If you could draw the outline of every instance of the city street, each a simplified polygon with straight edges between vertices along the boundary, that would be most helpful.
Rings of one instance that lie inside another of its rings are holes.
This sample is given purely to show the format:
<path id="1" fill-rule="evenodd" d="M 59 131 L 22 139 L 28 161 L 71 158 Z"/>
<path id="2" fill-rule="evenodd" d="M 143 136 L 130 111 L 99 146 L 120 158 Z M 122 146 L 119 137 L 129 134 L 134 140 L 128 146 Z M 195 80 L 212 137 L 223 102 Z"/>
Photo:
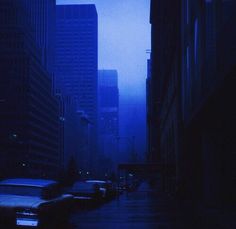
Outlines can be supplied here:
<path id="1" fill-rule="evenodd" d="M 72 215 L 70 223 L 72 228 L 89 229 L 104 229 L 102 228 L 111 229 L 116 229 L 120 228 L 125 229 L 129 229 L 133 228 L 138 229 L 171 229 L 175 219 L 171 215 L 171 210 L 168 206 L 168 202 L 164 197 L 158 196 L 157 192 L 153 191 L 149 188 L 147 183 L 143 183 L 137 191 L 129 193 L 123 193 L 120 197 L 93 210 L 84 211 L 76 212 Z"/>
<path id="2" fill-rule="evenodd" d="M 236 229 L 236 111 L 235 107 L 236 89 L 236 0 L 122 0 L 118 1 L 96 0 L 0 0 L 0 224 L 0 229 L 32 228 L 45 229 Z"/>

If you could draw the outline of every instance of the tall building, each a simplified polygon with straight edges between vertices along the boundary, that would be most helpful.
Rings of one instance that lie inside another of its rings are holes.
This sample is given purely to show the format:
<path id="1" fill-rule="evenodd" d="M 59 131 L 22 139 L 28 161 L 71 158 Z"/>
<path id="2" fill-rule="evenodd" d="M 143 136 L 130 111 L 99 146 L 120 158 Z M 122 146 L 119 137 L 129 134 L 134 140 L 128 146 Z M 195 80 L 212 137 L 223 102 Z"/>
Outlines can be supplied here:
<path id="1" fill-rule="evenodd" d="M 38 59 L 41 63 L 44 68 L 52 75 L 54 66 L 54 54 L 55 48 L 54 44 L 55 36 L 55 22 L 56 24 L 55 18 L 56 10 L 55 12 L 56 4 L 56 0 L 35 0 L 31 1 L 27 0 L 20 0 L 16 1 L 12 0 L 7 1 L 3 0 L 1 3 L 1 10 L 2 8 L 1 14 L 5 16 L 10 12 L 4 9 L 7 9 L 11 3 L 18 7 L 11 10 L 16 17 L 16 14 L 23 13 L 24 15 L 18 16 L 12 22 L 25 27 L 29 26 L 28 33 L 30 29 L 30 35 L 33 40 L 34 44 L 27 44 L 30 45 L 34 45 L 36 49 L 32 54 L 37 56 Z M 28 48 L 33 48 L 32 46 Z M 8 24 L 9 26 L 9 19 Z"/>
<path id="2" fill-rule="evenodd" d="M 91 5 L 57 5 L 56 19 L 56 59 L 55 82 L 55 87 L 60 89 L 63 94 L 69 95 L 76 99 L 77 110 L 85 113 L 92 124 L 91 131 L 91 147 L 90 151 L 94 154 L 89 154 L 90 168 L 86 168 L 89 170 L 95 167 L 94 163 L 96 162 L 97 136 L 97 71 L 98 61 L 97 50 L 98 34 L 97 14 L 95 5 Z"/>
<path id="3" fill-rule="evenodd" d="M 119 101 L 118 78 L 118 74 L 116 70 L 98 70 L 98 80 L 99 114 L 99 118 L 98 127 L 100 152 L 104 155 L 103 156 L 109 159 L 113 162 L 113 165 L 106 165 L 111 167 L 109 169 L 114 169 L 117 160 L 118 148 L 119 126 Z"/>
<path id="4" fill-rule="evenodd" d="M 181 54 L 182 70 L 181 75 L 182 97 L 182 116 L 184 132 L 183 141 L 184 139 L 182 159 L 189 162 L 183 164 L 183 178 L 187 192 L 191 193 L 192 197 L 200 201 L 209 206 L 214 206 L 220 208 L 236 202 L 234 195 L 236 188 L 235 180 L 236 169 L 234 165 L 236 162 L 235 149 L 236 151 L 236 142 L 232 139 L 236 136 L 234 132 L 236 125 L 234 99 L 236 96 L 235 90 L 236 82 L 235 78 L 236 70 L 236 47 L 235 43 L 236 33 L 235 25 L 236 21 L 235 8 L 236 10 L 236 2 L 232 0 L 208 1 L 201 3 L 187 0 L 182 2 L 182 11 L 181 26 L 183 31 L 181 39 L 182 43 L 181 50 Z"/>
<path id="5" fill-rule="evenodd" d="M 61 163 L 64 170 L 64 173 L 68 168 L 68 167 L 70 160 L 74 160 L 76 166 L 77 165 L 78 167 L 79 161 L 79 146 L 78 142 L 80 141 L 79 134 L 79 129 L 78 116 L 76 110 L 76 104 L 74 99 L 70 96 L 62 95 L 58 93 L 57 94 L 56 94 L 60 103 L 60 118 L 59 116 L 60 124 L 60 144 L 61 142 L 60 148 L 62 157 L 61 159 Z"/>
<path id="6" fill-rule="evenodd" d="M 152 99 L 150 112 L 153 117 L 151 127 L 156 134 L 156 140 L 159 149 L 153 152 L 159 156 L 162 167 L 162 187 L 169 192 L 176 192 L 179 198 L 183 198 L 191 201 L 194 207 L 201 206 L 201 217 L 208 217 L 209 210 L 214 208 L 214 225 L 225 228 L 224 220 L 219 212 L 225 211 L 230 206 L 236 203 L 235 192 L 236 171 L 235 167 L 236 159 L 235 153 L 236 147 L 234 130 L 236 126 L 235 104 L 236 45 L 235 46 L 236 32 L 235 26 L 236 20 L 235 10 L 236 4 L 234 0 L 221 0 L 217 1 L 207 0 L 203 1 L 185 0 L 172 1 L 168 0 L 152 0 L 151 5 L 152 45 L 152 66 L 151 77 Z"/>
<path id="7" fill-rule="evenodd" d="M 163 189 L 169 192 L 175 192 L 176 187 L 179 177 L 179 170 L 177 162 L 180 148 L 179 139 L 181 135 L 180 100 L 180 65 L 180 49 L 181 41 L 180 36 L 181 32 L 180 25 L 181 20 L 180 7 L 180 1 L 176 0 L 175 2 L 158 0 L 160 1 L 152 1 L 151 21 L 152 27 L 152 51 L 151 55 L 152 65 L 152 69 L 150 78 L 151 82 L 150 89 L 152 93 L 151 96 L 150 110 L 151 132 L 151 146 L 149 146 L 151 159 L 152 158 L 156 159 L 156 162 L 161 163 L 163 168 L 162 185 Z M 172 7 L 167 7 L 170 3 Z"/>
<path id="8" fill-rule="evenodd" d="M 147 60 L 147 69 L 146 88 L 146 108 L 147 116 L 146 114 L 147 132 L 147 150 L 146 159 L 148 163 L 157 162 L 158 162 L 158 155 L 157 150 L 154 146 L 154 145 L 156 141 L 156 136 L 155 134 L 156 130 L 154 127 L 154 120 L 153 114 L 154 116 L 153 109 L 153 99 L 154 99 L 152 95 L 152 82 L 151 71 L 152 73 L 151 66 L 151 58 Z"/>
<path id="9" fill-rule="evenodd" d="M 91 150 L 91 144 L 92 124 L 85 112 L 81 111 L 77 111 L 78 132 L 77 140 L 77 144 L 79 151 L 79 153 L 77 157 L 79 173 L 79 176 L 83 178 L 87 178 L 91 176 L 90 172 L 92 172 L 89 170 L 91 161 L 88 159 L 93 156 L 93 152 Z M 92 177 L 95 177 L 94 173 Z"/>
<path id="10" fill-rule="evenodd" d="M 1 50 L 0 57 L 0 155 L 1 159 L 0 168 L 3 176 L 22 176 L 45 177 L 55 177 L 60 168 L 59 137 L 59 113 L 58 102 L 52 94 L 52 71 L 53 51 L 51 51 L 53 37 L 53 33 L 47 33 L 53 30 L 52 26 L 55 21 L 55 1 L 8 1 L 2 0 L 0 4 L 1 17 L 0 24 L 0 46 Z"/>

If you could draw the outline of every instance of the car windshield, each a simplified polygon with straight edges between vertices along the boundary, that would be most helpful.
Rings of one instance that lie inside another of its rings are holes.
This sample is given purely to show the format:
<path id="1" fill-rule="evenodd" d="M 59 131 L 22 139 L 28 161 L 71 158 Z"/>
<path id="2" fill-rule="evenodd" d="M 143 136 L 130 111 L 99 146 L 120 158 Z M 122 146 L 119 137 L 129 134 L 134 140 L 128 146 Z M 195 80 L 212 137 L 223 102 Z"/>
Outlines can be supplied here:
<path id="1" fill-rule="evenodd" d="M 0 194 L 15 195 L 32 196 L 34 196 L 41 197 L 42 189 L 43 188 L 37 187 L 26 186 L 14 185 L 0 185 Z"/>
<path id="2" fill-rule="evenodd" d="M 106 188 L 107 188 L 108 184 L 108 183 L 102 180 L 87 180 L 86 183 L 95 185 L 99 185 L 99 187 Z"/>

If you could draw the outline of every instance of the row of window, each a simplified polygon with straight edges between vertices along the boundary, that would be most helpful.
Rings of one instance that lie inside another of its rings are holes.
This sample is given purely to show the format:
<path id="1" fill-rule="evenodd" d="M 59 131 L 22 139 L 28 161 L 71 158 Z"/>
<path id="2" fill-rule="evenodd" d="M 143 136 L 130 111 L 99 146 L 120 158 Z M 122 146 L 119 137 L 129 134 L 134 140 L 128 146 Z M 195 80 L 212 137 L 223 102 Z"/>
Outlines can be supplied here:
<path id="1" fill-rule="evenodd" d="M 182 76 L 183 93 L 182 98 L 183 96 L 183 114 L 190 112 L 196 107 L 196 103 L 201 99 L 202 93 L 204 93 L 204 88 L 208 78 L 213 74 L 215 66 L 209 64 L 216 56 L 216 11 L 215 2 L 211 1 L 205 1 L 204 8 L 199 7 L 199 11 L 195 9 L 193 4 L 198 4 L 192 2 L 188 0 L 185 0 L 184 31 L 183 38 L 185 43 L 182 61 L 183 61 L 183 78 Z M 211 70 L 208 73 L 206 70 L 207 69 Z M 205 70 L 203 73 L 203 66 Z"/>

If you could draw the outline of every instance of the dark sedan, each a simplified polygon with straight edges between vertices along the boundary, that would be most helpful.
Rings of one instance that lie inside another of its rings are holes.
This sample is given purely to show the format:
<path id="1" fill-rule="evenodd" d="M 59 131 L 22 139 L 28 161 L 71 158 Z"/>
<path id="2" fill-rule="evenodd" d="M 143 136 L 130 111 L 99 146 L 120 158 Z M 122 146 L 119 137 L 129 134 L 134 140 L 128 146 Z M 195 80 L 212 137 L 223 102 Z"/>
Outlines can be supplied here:
<path id="1" fill-rule="evenodd" d="M 91 207 L 95 206 L 100 203 L 103 197 L 103 193 L 98 184 L 83 182 L 85 181 L 76 181 L 72 187 L 66 189 L 65 192 L 66 193 L 72 194 L 74 196 L 74 200 L 76 207 L 83 208 Z"/>
<path id="2" fill-rule="evenodd" d="M 69 209 L 71 205 L 72 199 L 72 195 L 61 195 L 58 183 L 52 180 L 36 179 L 22 179 L 9 179 L 0 181 L 0 224 L 6 226 L 6 225 L 10 226 L 39 227 L 44 225 L 50 222 L 61 220 L 67 220 L 68 216 Z"/>

